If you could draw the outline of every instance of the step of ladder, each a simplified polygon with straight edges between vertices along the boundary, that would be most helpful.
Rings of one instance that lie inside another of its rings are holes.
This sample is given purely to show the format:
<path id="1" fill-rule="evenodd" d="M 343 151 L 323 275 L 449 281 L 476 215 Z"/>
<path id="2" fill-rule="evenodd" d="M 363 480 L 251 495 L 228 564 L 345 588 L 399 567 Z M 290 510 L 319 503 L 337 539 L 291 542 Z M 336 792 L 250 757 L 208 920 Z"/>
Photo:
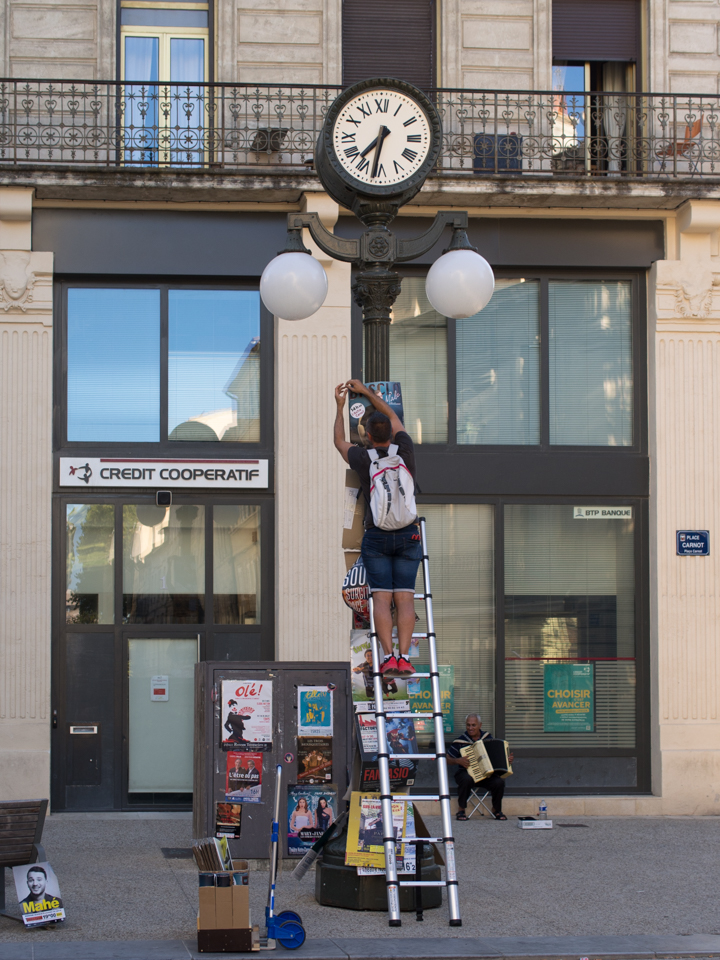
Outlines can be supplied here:
<path id="1" fill-rule="evenodd" d="M 427 673 L 416 673 L 400 679 L 430 679 L 432 714 L 415 714 L 404 712 L 383 712 L 383 676 L 378 672 L 381 659 L 380 647 L 375 626 L 372 594 L 369 599 L 370 636 L 373 658 L 373 680 L 378 743 L 378 766 L 383 828 L 385 860 L 385 868 L 389 923 L 393 927 L 401 925 L 399 894 L 400 887 L 446 886 L 450 926 L 461 926 L 457 877 L 449 791 L 448 771 L 445 753 L 403 754 L 390 754 L 387 740 L 385 719 L 393 717 L 434 719 L 442 715 L 436 638 L 433 615 L 425 518 L 419 518 L 422 552 L 423 592 L 414 594 L 415 600 L 424 600 L 426 632 L 413 633 L 413 637 L 427 639 L 429 651 L 429 668 Z M 424 881 L 420 879 L 421 862 L 418 857 L 416 879 L 400 881 L 398 877 L 392 810 L 393 798 L 407 803 L 424 800 L 440 802 L 443 837 L 423 838 L 400 837 L 399 842 L 417 845 L 419 843 L 443 844 L 445 856 L 445 880 Z M 432 760 L 436 761 L 439 791 L 437 795 L 391 796 L 389 759 Z M 419 889 L 414 896 L 418 919 L 422 919 L 422 908 Z"/>

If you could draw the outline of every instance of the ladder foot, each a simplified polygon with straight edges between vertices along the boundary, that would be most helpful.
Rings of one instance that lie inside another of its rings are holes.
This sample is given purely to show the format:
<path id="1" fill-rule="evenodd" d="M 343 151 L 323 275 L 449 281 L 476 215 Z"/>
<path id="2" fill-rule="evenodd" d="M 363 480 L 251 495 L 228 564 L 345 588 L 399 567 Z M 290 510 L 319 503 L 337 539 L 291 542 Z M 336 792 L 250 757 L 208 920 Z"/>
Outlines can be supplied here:
<path id="1" fill-rule="evenodd" d="M 401 925 L 401 920 L 399 919 L 395 920 L 391 919 L 390 921 L 389 919 L 389 926 L 394 927 L 400 927 Z"/>
<path id="2" fill-rule="evenodd" d="M 462 920 L 460 919 L 452 919 L 449 921 L 449 925 L 454 927 L 458 927 L 462 926 Z"/>

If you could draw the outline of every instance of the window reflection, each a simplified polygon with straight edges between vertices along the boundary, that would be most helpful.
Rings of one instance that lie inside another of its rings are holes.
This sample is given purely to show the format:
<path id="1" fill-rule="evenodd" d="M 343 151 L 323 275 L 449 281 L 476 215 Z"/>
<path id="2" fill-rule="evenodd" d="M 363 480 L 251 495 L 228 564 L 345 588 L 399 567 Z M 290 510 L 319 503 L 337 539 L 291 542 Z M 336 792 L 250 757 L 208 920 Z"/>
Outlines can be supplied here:
<path id="1" fill-rule="evenodd" d="M 260 622 L 260 507 L 254 506 L 215 505 L 213 514 L 214 622 L 220 624 L 256 624 Z"/>
<path id="2" fill-rule="evenodd" d="M 114 507 L 110 504 L 69 504 L 66 508 L 66 622 L 76 624 L 86 623 L 109 624 L 114 623 Z"/>
<path id="3" fill-rule="evenodd" d="M 187 505 L 160 507 L 150 504 L 123 506 L 123 620 L 127 623 L 165 623 L 196 624 L 204 622 L 205 560 L 204 531 L 205 510 L 203 506 Z"/>
<path id="4" fill-rule="evenodd" d="M 170 290 L 169 295 L 169 382 L 168 411 L 170 440 L 258 442 L 260 438 L 260 326 L 259 295 L 256 291 Z"/>

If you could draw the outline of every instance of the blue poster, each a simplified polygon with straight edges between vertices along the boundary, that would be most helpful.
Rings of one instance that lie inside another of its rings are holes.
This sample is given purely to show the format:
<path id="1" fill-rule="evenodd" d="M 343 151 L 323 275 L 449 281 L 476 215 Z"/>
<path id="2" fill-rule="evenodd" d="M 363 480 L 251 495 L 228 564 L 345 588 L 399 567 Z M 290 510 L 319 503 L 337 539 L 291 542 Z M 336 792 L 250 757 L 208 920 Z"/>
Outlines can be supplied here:
<path id="1" fill-rule="evenodd" d="M 298 737 L 315 736 L 331 737 L 333 730 L 333 691 L 326 686 L 298 686 Z"/>

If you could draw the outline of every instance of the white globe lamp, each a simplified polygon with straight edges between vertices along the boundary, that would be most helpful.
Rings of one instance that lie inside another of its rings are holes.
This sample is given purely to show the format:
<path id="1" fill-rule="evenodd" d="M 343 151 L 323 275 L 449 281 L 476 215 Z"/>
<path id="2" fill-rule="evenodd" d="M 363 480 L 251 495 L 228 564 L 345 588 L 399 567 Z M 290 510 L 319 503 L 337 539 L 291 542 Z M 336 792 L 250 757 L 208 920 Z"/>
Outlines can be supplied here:
<path id="1" fill-rule="evenodd" d="M 308 253 L 300 252 L 283 252 L 270 261 L 263 272 L 260 283 L 260 294 L 264 304 L 272 314 L 286 320 L 292 321 L 305 319 L 317 312 L 324 302 L 328 291 L 328 280 L 325 271 L 320 263 Z"/>
<path id="2" fill-rule="evenodd" d="M 440 257 L 431 267 L 426 278 L 426 292 L 428 299 L 435 310 L 443 316 L 456 319 L 466 318 L 474 315 L 484 308 L 490 300 L 494 291 L 494 275 L 492 269 L 486 260 L 472 249 L 468 247 L 451 249 Z"/>

